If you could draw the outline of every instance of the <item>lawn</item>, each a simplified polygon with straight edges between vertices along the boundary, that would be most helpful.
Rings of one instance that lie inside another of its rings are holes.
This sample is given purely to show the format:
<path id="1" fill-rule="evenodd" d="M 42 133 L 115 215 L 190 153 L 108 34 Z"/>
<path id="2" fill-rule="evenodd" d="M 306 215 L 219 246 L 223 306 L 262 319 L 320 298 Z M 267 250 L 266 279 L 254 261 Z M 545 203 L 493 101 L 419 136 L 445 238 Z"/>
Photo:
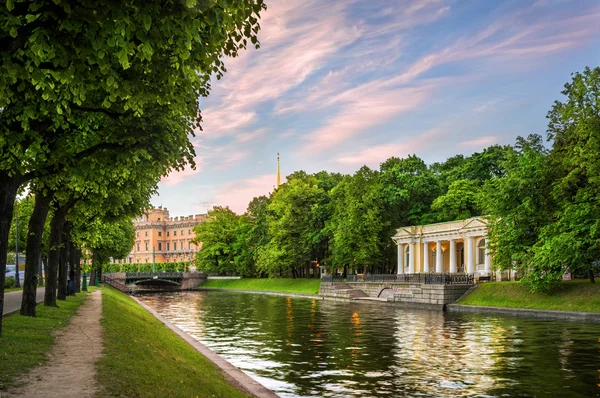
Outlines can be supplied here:
<path id="1" fill-rule="evenodd" d="M 550 294 L 532 293 L 524 286 L 517 282 L 501 282 L 483 283 L 479 285 L 471 292 L 459 300 L 458 304 L 532 309 L 589 312 L 600 312 L 600 283 L 593 284 L 586 280 L 578 280 L 576 281 L 564 281 L 558 290 Z"/>
<path id="2" fill-rule="evenodd" d="M 0 339 L 0 391 L 5 390 L 14 384 L 16 378 L 25 374 L 31 368 L 38 366 L 47 360 L 46 354 L 54 344 L 53 330 L 67 325 L 71 316 L 75 314 L 78 307 L 86 300 L 88 293 L 83 292 L 75 296 L 68 296 L 66 301 L 58 301 L 59 307 L 46 307 L 42 305 L 37 306 L 37 317 L 27 317 L 16 314 L 3 318 L 3 335 Z"/>
<path id="3" fill-rule="evenodd" d="M 98 380 L 103 389 L 100 396 L 147 397 L 248 397 L 230 385 L 216 366 L 160 322 L 128 296 L 106 285 L 103 289 L 103 335 L 104 355 L 98 363 Z"/>
<path id="4" fill-rule="evenodd" d="M 235 280 L 208 280 L 199 286 L 201 288 L 214 288 L 238 290 L 249 290 L 308 294 L 318 294 L 320 286 L 320 279 L 302 279 L 280 278 L 244 278 Z"/>

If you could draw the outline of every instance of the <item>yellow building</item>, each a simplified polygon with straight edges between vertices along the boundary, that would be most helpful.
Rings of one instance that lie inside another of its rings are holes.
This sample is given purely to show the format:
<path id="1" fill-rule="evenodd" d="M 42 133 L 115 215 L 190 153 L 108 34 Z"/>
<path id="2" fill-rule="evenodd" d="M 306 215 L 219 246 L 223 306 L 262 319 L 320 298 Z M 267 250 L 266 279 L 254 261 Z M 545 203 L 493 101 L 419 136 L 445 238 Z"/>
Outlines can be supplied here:
<path id="1" fill-rule="evenodd" d="M 464 220 L 420 226 L 400 227 L 392 238 L 398 248 L 398 262 L 397 273 L 426 273 L 430 272 L 443 273 L 465 273 L 486 276 L 491 275 L 492 259 L 486 249 L 487 221 L 482 217 L 474 217 Z"/>
<path id="2" fill-rule="evenodd" d="M 141 263 L 188 262 L 194 259 L 196 254 L 200 247 L 192 243 L 195 236 L 193 228 L 200 223 L 206 220 L 208 216 L 204 214 L 176 217 L 170 217 L 167 208 L 158 207 L 150 210 L 145 214 L 134 221 L 134 225 L 136 233 L 136 239 L 131 252 L 125 261 L 129 263 Z"/>

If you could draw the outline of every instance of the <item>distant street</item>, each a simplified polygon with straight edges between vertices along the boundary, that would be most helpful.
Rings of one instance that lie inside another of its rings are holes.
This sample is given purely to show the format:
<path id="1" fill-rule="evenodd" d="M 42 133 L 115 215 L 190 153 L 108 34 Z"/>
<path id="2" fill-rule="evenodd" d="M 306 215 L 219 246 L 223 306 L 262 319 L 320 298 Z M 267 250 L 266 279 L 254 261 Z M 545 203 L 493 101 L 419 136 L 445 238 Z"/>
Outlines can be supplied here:
<path id="1" fill-rule="evenodd" d="M 6 315 L 19 310 L 21 305 L 22 291 L 14 291 L 12 292 L 5 293 L 5 297 L 4 308 L 3 314 Z M 41 287 L 37 289 L 37 302 L 39 303 L 43 301 L 45 288 Z"/>

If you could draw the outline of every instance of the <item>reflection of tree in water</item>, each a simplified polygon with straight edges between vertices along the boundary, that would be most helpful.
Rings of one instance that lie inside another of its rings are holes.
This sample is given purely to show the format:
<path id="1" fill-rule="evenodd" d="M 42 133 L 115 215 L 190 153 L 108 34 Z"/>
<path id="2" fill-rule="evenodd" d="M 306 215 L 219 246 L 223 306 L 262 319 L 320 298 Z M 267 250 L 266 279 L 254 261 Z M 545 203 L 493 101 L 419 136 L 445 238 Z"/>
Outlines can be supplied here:
<path id="1" fill-rule="evenodd" d="M 499 396 L 591 396 L 597 393 L 600 346 L 600 326 L 592 324 L 564 323 L 419 310 L 376 304 L 345 303 L 232 293 L 212 292 L 208 293 L 186 293 L 156 298 L 153 307 L 174 312 L 168 318 L 184 322 L 184 329 L 194 329 L 207 345 L 250 373 L 276 381 L 269 385 L 282 395 L 344 396 L 473 396 L 477 394 Z"/>

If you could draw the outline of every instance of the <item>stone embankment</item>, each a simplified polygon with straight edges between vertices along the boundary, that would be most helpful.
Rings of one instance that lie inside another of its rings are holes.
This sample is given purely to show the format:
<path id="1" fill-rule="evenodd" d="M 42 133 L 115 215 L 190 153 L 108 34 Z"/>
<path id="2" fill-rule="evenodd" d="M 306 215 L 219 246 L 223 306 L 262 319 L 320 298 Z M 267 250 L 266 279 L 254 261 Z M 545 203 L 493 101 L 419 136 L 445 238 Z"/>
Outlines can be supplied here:
<path id="1" fill-rule="evenodd" d="M 325 299 L 344 300 L 371 300 L 384 301 L 392 303 L 402 303 L 426 306 L 433 306 L 442 308 L 447 304 L 453 303 L 472 287 L 472 285 L 438 285 L 401 283 L 389 282 L 376 283 L 372 282 L 357 282 L 339 283 L 321 283 L 320 293 Z"/>

